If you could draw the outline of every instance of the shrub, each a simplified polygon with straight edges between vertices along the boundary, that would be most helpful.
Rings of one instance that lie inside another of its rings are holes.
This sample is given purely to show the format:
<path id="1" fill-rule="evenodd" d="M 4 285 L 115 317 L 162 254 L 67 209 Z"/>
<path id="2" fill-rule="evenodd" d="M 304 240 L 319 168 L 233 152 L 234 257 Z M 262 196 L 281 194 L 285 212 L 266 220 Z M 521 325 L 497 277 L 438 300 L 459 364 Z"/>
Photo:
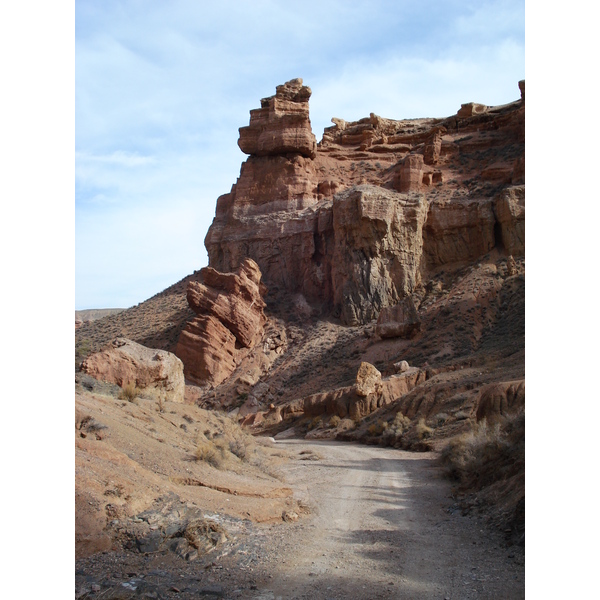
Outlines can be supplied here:
<path id="1" fill-rule="evenodd" d="M 140 395 L 141 391 L 136 385 L 135 382 L 129 382 L 123 386 L 119 394 L 119 399 L 124 400 L 128 400 L 126 401 L 132 402 Z"/>
<path id="2" fill-rule="evenodd" d="M 485 420 L 475 426 L 472 431 L 453 440 L 443 449 L 440 459 L 450 477 L 471 488 L 477 489 L 501 479 L 510 473 L 524 467 L 525 453 L 525 422 L 524 413 L 507 418 L 494 426 L 488 426 Z"/>
<path id="3" fill-rule="evenodd" d="M 236 437 L 229 442 L 229 451 L 243 461 L 247 460 L 248 456 L 248 444 L 242 437 Z"/>
<path id="4" fill-rule="evenodd" d="M 330 427 L 334 427 L 333 428 L 337 427 L 340 423 L 341 420 L 339 416 L 337 415 L 333 415 L 330 420 L 329 423 Z"/>
<path id="5" fill-rule="evenodd" d="M 410 426 L 411 420 L 407 417 L 401 412 L 397 412 L 391 426 L 396 430 L 396 432 L 400 434 L 404 432 Z"/>
<path id="6" fill-rule="evenodd" d="M 374 423 L 369 426 L 367 430 L 369 434 L 373 436 L 376 435 L 381 435 L 388 427 L 388 423 L 384 421 L 379 421 L 376 423 Z"/>
<path id="7" fill-rule="evenodd" d="M 223 463 L 223 457 L 221 452 L 210 442 L 200 442 L 196 448 L 195 459 L 198 461 L 206 462 L 215 468 L 220 469 Z"/>
<path id="8" fill-rule="evenodd" d="M 433 431 L 433 429 L 427 426 L 424 419 L 422 417 L 418 422 L 416 426 L 416 433 L 419 440 L 425 439 L 429 437 Z"/>
<path id="9" fill-rule="evenodd" d="M 320 416 L 316 416 L 310 423 L 308 429 L 310 430 L 314 429 L 318 427 L 322 424 L 322 417 Z"/>

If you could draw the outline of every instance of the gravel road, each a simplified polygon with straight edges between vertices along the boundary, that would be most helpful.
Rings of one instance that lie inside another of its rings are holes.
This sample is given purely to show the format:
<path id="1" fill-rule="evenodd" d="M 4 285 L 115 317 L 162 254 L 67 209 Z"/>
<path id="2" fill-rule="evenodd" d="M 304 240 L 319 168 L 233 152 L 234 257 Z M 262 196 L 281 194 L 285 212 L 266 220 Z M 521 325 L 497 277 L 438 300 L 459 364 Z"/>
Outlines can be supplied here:
<path id="1" fill-rule="evenodd" d="M 313 514 L 311 519 L 302 519 L 283 530 L 280 525 L 265 534 L 260 559 L 253 573 L 257 588 L 252 597 L 258 599 L 342 598 L 363 599 L 388 598 L 409 599 L 516 599 L 525 597 L 523 552 L 507 547 L 475 518 L 463 516 L 453 505 L 449 483 L 442 478 L 432 454 L 418 454 L 389 449 L 334 442 L 309 442 L 305 440 L 288 440 L 276 442 L 298 457 L 286 468 L 286 479 L 305 490 L 305 499 Z M 318 454 L 321 460 L 305 460 Z"/>

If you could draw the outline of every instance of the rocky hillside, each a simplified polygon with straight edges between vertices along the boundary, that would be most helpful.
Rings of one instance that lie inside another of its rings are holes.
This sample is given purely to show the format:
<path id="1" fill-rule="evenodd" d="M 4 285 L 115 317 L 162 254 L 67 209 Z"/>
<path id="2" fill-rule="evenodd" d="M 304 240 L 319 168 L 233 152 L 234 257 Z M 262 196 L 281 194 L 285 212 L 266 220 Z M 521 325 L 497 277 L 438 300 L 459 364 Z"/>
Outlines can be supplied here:
<path id="1" fill-rule="evenodd" d="M 250 125 L 240 128 L 239 146 L 249 156 L 230 192 L 218 198 L 215 218 L 205 239 L 210 264 L 136 307 L 81 325 L 76 331 L 76 368 L 85 357 L 123 336 L 151 348 L 174 351 L 184 363 L 186 402 L 210 410 L 225 410 L 249 432 L 357 440 L 415 450 L 440 450 L 450 441 L 495 421 L 499 427 L 524 410 L 525 196 L 525 84 L 519 81 L 521 97 L 508 105 L 492 107 L 468 102 L 451 117 L 395 120 L 372 115 L 353 123 L 335 117 L 318 144 L 309 122 L 310 89 L 298 78 L 278 87 L 275 94 L 250 113 Z M 525 493 L 523 470 L 511 473 L 510 498 L 503 497 L 499 523 L 511 522 Z M 521 464 L 511 455 L 511 465 Z"/>

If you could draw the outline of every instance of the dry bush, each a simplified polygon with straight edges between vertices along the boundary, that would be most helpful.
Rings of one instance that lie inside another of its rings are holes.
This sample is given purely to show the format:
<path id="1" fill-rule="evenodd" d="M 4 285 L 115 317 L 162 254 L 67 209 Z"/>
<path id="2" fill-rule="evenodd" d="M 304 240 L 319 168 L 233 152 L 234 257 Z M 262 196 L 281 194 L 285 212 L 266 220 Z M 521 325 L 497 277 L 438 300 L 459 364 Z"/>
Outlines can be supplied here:
<path id="1" fill-rule="evenodd" d="M 411 425 L 411 420 L 407 417 L 401 412 L 397 412 L 392 423 L 392 427 L 396 432 L 400 434 L 404 432 Z"/>
<path id="2" fill-rule="evenodd" d="M 333 428 L 337 427 L 340 423 L 341 420 L 339 416 L 338 415 L 334 415 L 330 418 L 329 422 L 329 426 Z"/>
<path id="3" fill-rule="evenodd" d="M 525 453 L 525 417 L 523 412 L 515 416 L 505 418 L 494 426 L 488 426 L 485 420 L 475 426 L 471 432 L 454 439 L 442 450 L 441 461 L 450 477 L 458 481 L 465 487 L 472 489 L 480 489 L 517 472 L 520 467 L 524 469 Z"/>
<path id="4" fill-rule="evenodd" d="M 321 416 L 316 416 L 318 417 L 313 418 L 308 427 L 309 431 L 319 427 L 322 423 L 322 421 L 323 421 Z"/>
<path id="5" fill-rule="evenodd" d="M 122 400 L 126 400 L 132 402 L 141 394 L 141 390 L 137 386 L 135 382 L 129 382 L 123 386 L 120 392 L 118 397 Z"/>
<path id="6" fill-rule="evenodd" d="M 419 440 L 425 439 L 431 436 L 433 429 L 427 426 L 425 422 L 424 418 L 420 418 L 415 428 L 416 434 Z"/>
<path id="7" fill-rule="evenodd" d="M 247 461 L 249 454 L 249 445 L 248 441 L 240 437 L 234 437 L 229 443 L 229 451 L 243 461 Z"/>
<path id="8" fill-rule="evenodd" d="M 197 446 L 195 454 L 195 460 L 205 462 L 218 469 L 222 467 L 224 462 L 224 458 L 222 453 L 212 442 L 208 441 L 206 442 L 200 441 Z"/>

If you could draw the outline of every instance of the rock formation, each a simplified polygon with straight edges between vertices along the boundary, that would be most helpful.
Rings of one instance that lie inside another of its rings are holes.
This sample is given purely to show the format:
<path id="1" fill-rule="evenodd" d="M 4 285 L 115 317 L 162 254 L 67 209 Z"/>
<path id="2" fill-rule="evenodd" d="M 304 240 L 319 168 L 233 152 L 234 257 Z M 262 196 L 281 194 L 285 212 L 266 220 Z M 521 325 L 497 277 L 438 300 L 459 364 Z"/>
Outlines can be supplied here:
<path id="1" fill-rule="evenodd" d="M 413 336 L 420 330 L 421 322 L 411 296 L 408 296 L 396 305 L 383 308 L 380 313 L 377 321 L 376 334 L 383 338 L 390 338 L 394 337 L 409 338 Z"/>
<path id="2" fill-rule="evenodd" d="M 500 240 L 504 247 L 507 253 L 516 256 L 523 256 L 525 252 L 525 190 L 524 185 L 505 188 L 494 201 L 494 213 L 499 224 L 501 233 Z"/>
<path id="3" fill-rule="evenodd" d="M 239 129 L 240 135 L 238 145 L 243 152 L 250 155 L 261 156 L 280 155 L 288 153 L 298 153 L 311 158 L 315 158 L 317 144 L 310 125 L 308 102 L 312 92 L 309 87 L 303 85 L 302 79 L 295 79 L 276 87 L 276 95 L 261 100 L 261 108 L 250 111 L 250 125 Z"/>
<path id="4" fill-rule="evenodd" d="M 250 112 L 250 126 L 240 128 L 240 148 L 250 154 L 230 192 L 218 198 L 215 218 L 205 239 L 211 267 L 222 272 L 234 271 L 248 256 L 256 261 L 273 296 L 301 294 L 317 310 L 334 312 L 347 324 L 363 324 L 377 318 L 382 308 L 396 305 L 417 287 L 425 274 L 443 265 L 456 265 L 477 259 L 496 247 L 518 254 L 521 237 L 521 203 L 524 208 L 524 191 L 502 191 L 524 183 L 524 102 L 520 100 L 497 108 L 473 103 L 463 105 L 458 114 L 444 119 L 391 120 L 373 114 L 353 123 L 335 117 L 316 147 L 308 113 L 309 90 L 298 78 L 278 87 L 275 95 L 261 101 L 261 108 Z"/>
<path id="5" fill-rule="evenodd" d="M 252 259 L 245 259 L 235 273 L 221 273 L 210 267 L 206 267 L 200 271 L 201 281 L 192 281 L 188 282 L 187 297 L 190 306 L 198 316 L 189 322 L 181 334 L 175 352 L 184 362 L 186 379 L 199 384 L 218 384 L 233 372 L 241 355 L 240 350 L 253 348 L 262 338 L 266 318 L 264 314 L 265 304 L 262 297 L 266 290 L 261 283 L 261 271 Z"/>
<path id="6" fill-rule="evenodd" d="M 524 410 L 525 406 L 525 380 L 518 380 L 512 381 L 488 384 L 481 389 L 473 409 L 472 414 L 478 422 L 485 419 L 489 425 L 498 421 L 504 416 L 512 415 Z"/>
<path id="7" fill-rule="evenodd" d="M 96 379 L 116 384 L 123 387 L 129 384 L 133 384 L 142 391 L 148 391 L 165 400 L 177 402 L 183 402 L 184 396 L 184 387 L 183 362 L 170 352 L 148 348 L 125 338 L 118 338 L 113 342 L 111 347 L 98 353 L 92 354 L 82 363 L 81 370 Z"/>

